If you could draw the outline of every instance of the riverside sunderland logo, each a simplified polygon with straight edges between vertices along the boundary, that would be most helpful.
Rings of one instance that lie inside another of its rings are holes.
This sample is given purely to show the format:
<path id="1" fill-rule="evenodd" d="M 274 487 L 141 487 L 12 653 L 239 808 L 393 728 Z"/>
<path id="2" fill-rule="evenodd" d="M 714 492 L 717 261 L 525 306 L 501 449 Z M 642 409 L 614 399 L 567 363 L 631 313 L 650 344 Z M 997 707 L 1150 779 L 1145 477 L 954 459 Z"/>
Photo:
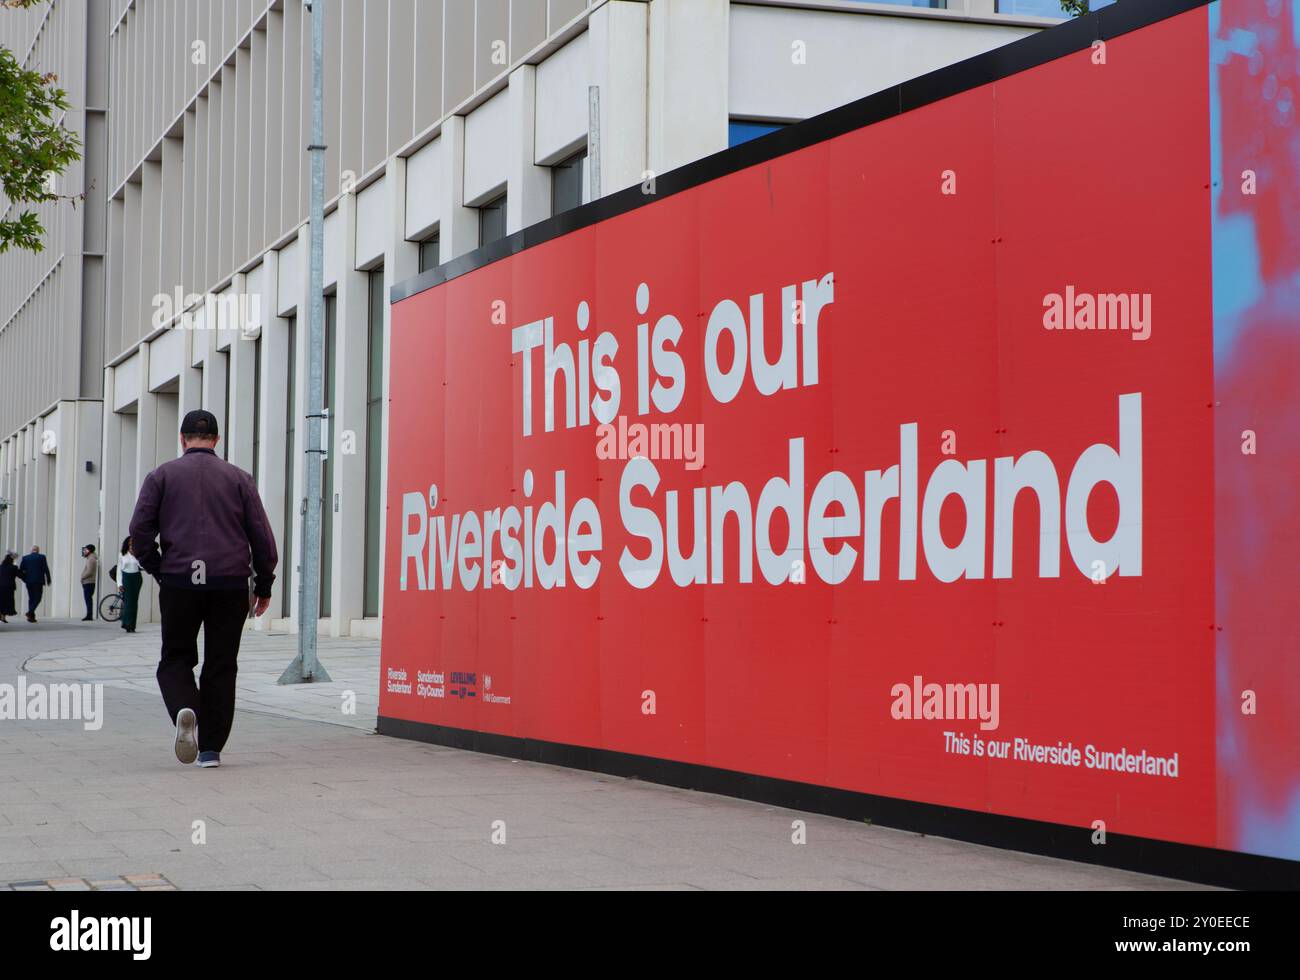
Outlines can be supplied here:
<path id="1" fill-rule="evenodd" d="M 409 680 L 407 671 L 403 668 L 389 667 L 386 671 L 386 690 L 391 693 L 408 695 L 412 693 L 412 686 Z"/>

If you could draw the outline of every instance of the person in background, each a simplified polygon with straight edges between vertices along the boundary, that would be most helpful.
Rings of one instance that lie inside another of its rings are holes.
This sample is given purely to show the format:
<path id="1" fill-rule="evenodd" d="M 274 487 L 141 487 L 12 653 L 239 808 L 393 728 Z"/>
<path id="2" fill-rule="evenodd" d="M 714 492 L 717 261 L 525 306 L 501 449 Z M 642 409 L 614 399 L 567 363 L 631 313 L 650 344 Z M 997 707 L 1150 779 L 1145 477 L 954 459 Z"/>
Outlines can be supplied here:
<path id="1" fill-rule="evenodd" d="M 83 594 L 86 606 L 86 614 L 82 622 L 94 622 L 94 596 L 97 584 L 98 566 L 98 559 L 94 544 L 84 546 L 81 553 L 85 561 L 80 580 L 83 590 Z"/>
<path id="2" fill-rule="evenodd" d="M 35 613 L 42 600 L 44 587 L 53 583 L 48 563 L 38 546 L 33 546 L 31 552 L 23 557 L 19 565 L 19 574 L 26 586 L 28 594 L 28 610 L 25 617 L 29 623 L 37 623 Z"/>
<path id="3" fill-rule="evenodd" d="M 0 561 L 0 623 L 7 623 L 7 616 L 16 616 L 15 595 L 18 576 L 18 567 L 15 563 L 13 552 L 7 552 Z"/>
<path id="4" fill-rule="evenodd" d="M 123 594 L 123 609 L 120 626 L 128 633 L 135 633 L 138 607 L 138 598 L 142 587 L 143 579 L 140 563 L 130 549 L 131 539 L 128 537 L 123 540 L 118 570 L 118 578 Z"/>
<path id="5" fill-rule="evenodd" d="M 215 455 L 219 438 L 217 418 L 203 409 L 187 413 L 179 429 L 183 456 L 158 466 L 143 482 L 130 525 L 131 548 L 143 569 L 160 581 L 159 604 L 162 620 L 162 651 L 157 677 L 165 705 L 176 727 L 174 750 L 179 762 L 207 768 L 220 766 L 220 753 L 229 736 L 234 717 L 238 650 L 247 618 L 264 614 L 269 607 L 278 555 L 272 531 L 252 476 Z M 197 633 L 204 630 L 204 663 L 197 686 L 193 672 L 198 662 Z M 250 574 L 255 577 L 253 598 L 247 593 Z"/>

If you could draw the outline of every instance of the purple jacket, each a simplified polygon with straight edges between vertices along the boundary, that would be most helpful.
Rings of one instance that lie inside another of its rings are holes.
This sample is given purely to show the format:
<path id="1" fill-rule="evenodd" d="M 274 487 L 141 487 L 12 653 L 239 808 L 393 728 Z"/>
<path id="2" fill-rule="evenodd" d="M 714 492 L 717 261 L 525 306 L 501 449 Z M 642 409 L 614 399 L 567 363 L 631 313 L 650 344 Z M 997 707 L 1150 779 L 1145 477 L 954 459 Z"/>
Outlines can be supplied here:
<path id="1" fill-rule="evenodd" d="M 246 589 L 250 570 L 255 577 L 255 595 L 270 597 L 278 555 L 273 533 L 251 475 L 217 457 L 211 449 L 192 448 L 179 458 L 159 466 L 145 478 L 130 524 L 131 549 L 145 570 L 166 586 L 189 589 Z M 161 553 L 155 539 L 161 536 Z"/>

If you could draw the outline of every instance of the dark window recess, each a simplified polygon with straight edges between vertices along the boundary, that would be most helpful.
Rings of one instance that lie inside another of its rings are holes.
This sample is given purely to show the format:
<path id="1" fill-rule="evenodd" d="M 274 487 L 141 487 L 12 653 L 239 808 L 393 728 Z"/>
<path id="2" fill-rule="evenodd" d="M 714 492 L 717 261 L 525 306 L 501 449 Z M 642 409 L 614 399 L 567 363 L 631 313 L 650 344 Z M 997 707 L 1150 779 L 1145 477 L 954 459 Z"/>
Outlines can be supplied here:
<path id="1" fill-rule="evenodd" d="M 222 458 L 228 461 L 230 444 L 229 433 L 229 421 L 232 415 L 231 404 L 231 364 L 232 360 L 230 350 L 222 354 L 224 369 L 224 402 L 223 411 L 226 419 L 218 424 L 219 431 L 224 427 L 226 436 L 221 442 Z"/>
<path id="2" fill-rule="evenodd" d="M 283 549 L 281 555 L 281 616 L 288 618 L 291 614 L 291 596 L 296 579 L 293 530 L 297 506 L 295 491 L 296 379 L 296 316 L 287 320 L 287 360 L 285 456 L 283 522 Z"/>
<path id="3" fill-rule="evenodd" d="M 440 235 L 434 235 L 419 243 L 419 272 L 423 273 L 437 267 L 440 263 Z"/>
<path id="4" fill-rule="evenodd" d="M 378 617 L 380 612 L 380 585 L 382 574 L 380 563 L 380 545 L 382 534 L 382 457 L 384 438 L 383 421 L 384 316 L 387 297 L 383 268 L 370 272 L 369 281 L 367 400 L 366 415 L 366 503 L 364 553 L 363 617 Z"/>
<path id="5" fill-rule="evenodd" d="M 996 12 L 1001 14 L 1038 16 L 1054 18 L 1066 18 L 1072 16 L 1062 11 L 1061 0 L 996 0 Z M 1089 11 L 1095 11 L 1114 2 L 1114 0 L 1091 0 Z"/>
<path id="6" fill-rule="evenodd" d="M 252 474 L 255 485 L 258 484 L 260 473 L 260 452 L 261 446 L 260 431 L 261 423 L 262 345 L 260 336 L 253 341 L 254 349 L 253 445 Z"/>
<path id="7" fill-rule="evenodd" d="M 320 594 L 319 618 L 329 618 L 332 613 L 332 582 L 334 539 L 334 474 L 338 442 L 338 413 L 335 406 L 335 370 L 337 362 L 337 295 L 325 296 L 324 397 L 324 407 L 329 409 L 327 456 L 323 466 L 322 481 Z"/>
<path id="8" fill-rule="evenodd" d="M 479 245 L 482 246 L 506 237 L 506 194 L 499 197 L 479 207 L 480 215 L 480 230 Z"/>
<path id="9" fill-rule="evenodd" d="M 552 215 L 559 214 L 578 207 L 583 203 L 583 183 L 584 163 L 587 153 L 583 150 L 552 167 L 553 180 L 552 187 Z"/>

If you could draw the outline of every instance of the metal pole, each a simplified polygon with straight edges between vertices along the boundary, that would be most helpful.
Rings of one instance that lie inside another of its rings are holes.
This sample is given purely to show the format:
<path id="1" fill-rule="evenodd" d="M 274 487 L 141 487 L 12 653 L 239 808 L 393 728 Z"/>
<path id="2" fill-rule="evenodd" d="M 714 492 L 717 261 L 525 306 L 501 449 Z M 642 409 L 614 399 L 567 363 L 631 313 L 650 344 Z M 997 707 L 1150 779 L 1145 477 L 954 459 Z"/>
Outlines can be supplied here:
<path id="1" fill-rule="evenodd" d="M 322 465 L 327 456 L 321 437 L 324 395 L 324 309 L 323 286 L 324 242 L 324 187 L 325 147 L 323 143 L 323 28 L 325 0 L 304 0 L 304 6 L 312 16 L 312 141 L 308 148 L 311 158 L 310 216 L 311 249 L 310 254 L 308 357 L 307 427 L 305 511 L 301 539 L 300 583 L 298 613 L 298 654 L 278 680 L 280 684 L 328 682 L 332 679 L 319 663 L 317 655 L 317 624 L 319 615 L 322 505 Z"/>
<path id="2" fill-rule="evenodd" d="M 600 115 L 600 90 L 598 86 L 590 85 L 589 93 L 588 162 L 589 201 L 594 201 L 602 197 L 601 178 L 601 138 Z"/>

